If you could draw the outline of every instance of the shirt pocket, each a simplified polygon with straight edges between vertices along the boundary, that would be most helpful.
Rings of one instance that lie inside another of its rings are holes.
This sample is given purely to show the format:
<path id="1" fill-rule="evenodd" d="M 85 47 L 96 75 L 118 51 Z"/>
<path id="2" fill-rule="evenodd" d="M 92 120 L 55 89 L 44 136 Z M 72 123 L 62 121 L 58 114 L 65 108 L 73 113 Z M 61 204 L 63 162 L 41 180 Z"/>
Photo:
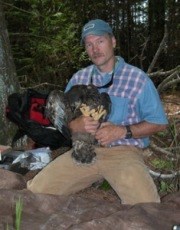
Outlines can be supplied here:
<path id="1" fill-rule="evenodd" d="M 111 106 L 111 112 L 108 118 L 108 122 L 109 121 L 115 124 L 120 124 L 126 122 L 128 114 L 128 107 L 129 99 L 127 98 L 123 98 L 114 96 L 110 96 L 112 105 Z"/>

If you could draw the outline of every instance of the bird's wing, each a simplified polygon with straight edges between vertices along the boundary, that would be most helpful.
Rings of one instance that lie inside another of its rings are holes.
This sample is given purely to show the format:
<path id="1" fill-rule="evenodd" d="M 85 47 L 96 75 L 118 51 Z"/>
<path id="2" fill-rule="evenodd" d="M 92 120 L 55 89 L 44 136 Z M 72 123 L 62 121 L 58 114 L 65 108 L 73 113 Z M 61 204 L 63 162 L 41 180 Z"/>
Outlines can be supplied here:
<path id="1" fill-rule="evenodd" d="M 101 100 L 101 104 L 106 111 L 106 114 L 108 115 L 111 111 L 111 100 L 109 96 L 106 92 L 104 92 L 100 94 Z M 102 119 L 106 120 L 107 116 L 105 117 Z"/>
<path id="2" fill-rule="evenodd" d="M 63 92 L 59 90 L 53 90 L 49 95 L 47 99 L 45 113 L 54 126 L 56 128 L 67 138 L 69 139 L 70 135 L 69 130 L 67 126 L 67 121 L 66 106 Z"/>

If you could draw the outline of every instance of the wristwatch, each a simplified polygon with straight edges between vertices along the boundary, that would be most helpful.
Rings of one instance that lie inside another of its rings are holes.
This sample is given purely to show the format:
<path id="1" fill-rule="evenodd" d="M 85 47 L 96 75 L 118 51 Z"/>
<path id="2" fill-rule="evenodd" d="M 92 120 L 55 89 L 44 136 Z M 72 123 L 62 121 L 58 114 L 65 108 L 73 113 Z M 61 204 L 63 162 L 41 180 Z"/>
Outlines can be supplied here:
<path id="1" fill-rule="evenodd" d="M 127 125 L 126 127 L 125 125 L 127 132 L 125 138 L 125 139 L 129 139 L 132 138 L 132 132 L 129 125 Z"/>

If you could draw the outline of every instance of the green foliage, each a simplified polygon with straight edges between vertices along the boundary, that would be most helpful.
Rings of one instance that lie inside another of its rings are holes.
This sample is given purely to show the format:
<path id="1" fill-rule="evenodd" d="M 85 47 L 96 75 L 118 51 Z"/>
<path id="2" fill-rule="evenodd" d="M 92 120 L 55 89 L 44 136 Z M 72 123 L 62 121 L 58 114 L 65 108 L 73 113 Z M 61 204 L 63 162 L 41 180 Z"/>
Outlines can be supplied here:
<path id="1" fill-rule="evenodd" d="M 163 194 L 171 193 L 174 189 L 174 184 L 173 183 L 169 183 L 162 180 L 161 182 L 160 180 L 160 191 L 159 192 Z"/>
<path id="2" fill-rule="evenodd" d="M 111 24 L 115 35 L 117 39 L 117 47 L 116 52 L 121 55 L 129 62 L 146 70 L 150 63 L 162 38 L 164 27 L 157 22 L 157 19 L 164 23 L 166 19 L 170 31 L 169 35 L 170 39 L 166 45 L 166 52 L 169 48 L 171 56 L 164 52 L 162 56 L 157 64 L 156 69 L 169 69 L 170 65 L 175 65 L 180 62 L 173 54 L 178 53 L 177 45 L 178 37 L 178 20 L 177 2 L 171 1 L 166 4 L 162 1 L 156 8 L 156 1 L 150 1 L 155 4 L 150 8 L 149 1 L 136 0 L 132 1 L 110 1 L 106 0 L 96 1 L 86 1 L 82 0 L 78 1 L 72 0 L 63 1 L 55 0 L 7 0 L 2 2 L 4 7 L 12 49 L 16 66 L 17 73 L 21 80 L 21 85 L 25 87 L 36 85 L 43 82 L 47 82 L 64 87 L 69 79 L 76 71 L 89 63 L 87 56 L 80 45 L 80 40 L 81 28 L 89 19 L 100 18 L 105 20 Z M 146 42 L 149 35 L 151 36 L 150 42 Z M 161 31 L 161 33 L 156 33 L 156 31 Z M 156 40 L 156 44 L 152 43 Z M 158 26 L 155 29 L 154 25 Z"/>
<path id="3" fill-rule="evenodd" d="M 81 52 L 81 48 L 79 45 L 79 39 L 76 39 L 78 25 L 73 20 L 74 15 L 65 7 L 64 3 L 57 1 L 51 1 L 47 0 L 41 1 L 31 1 L 26 0 L 25 2 L 20 1 L 12 2 L 16 8 L 8 8 L 6 11 L 6 17 L 8 18 L 9 24 L 10 37 L 16 64 L 18 76 L 25 76 L 27 79 L 27 84 L 29 85 L 37 84 L 43 82 L 48 82 L 64 86 L 68 78 L 70 78 L 75 68 L 78 68 L 78 60 Z M 79 48 L 76 48 L 78 43 Z M 70 16 L 72 20 L 69 20 Z M 25 86 L 27 86 L 25 82 Z"/>
<path id="4" fill-rule="evenodd" d="M 169 131 L 172 137 L 172 144 L 177 147 L 178 146 L 180 145 L 178 138 L 179 136 L 178 127 L 177 123 L 178 125 L 179 120 L 177 119 L 173 119 L 170 124 L 169 129 Z"/>
<path id="5" fill-rule="evenodd" d="M 22 218 L 23 203 L 20 197 L 19 198 L 16 202 L 15 205 L 15 213 L 14 224 L 15 230 L 20 230 L 21 228 L 20 229 Z M 9 229 L 9 224 L 6 225 L 6 230 L 12 229 L 10 227 Z"/>
<path id="6" fill-rule="evenodd" d="M 100 187 L 100 189 L 107 191 L 111 188 L 110 184 L 105 180 L 104 180 Z"/>
<path id="7" fill-rule="evenodd" d="M 20 230 L 21 221 L 22 217 L 22 213 L 23 205 L 21 198 L 18 198 L 20 199 L 16 202 L 15 211 L 15 228 L 16 230 Z"/>
<path id="8" fill-rule="evenodd" d="M 170 147 L 168 146 L 178 147 L 180 145 L 179 140 L 179 136 L 178 125 L 179 121 L 178 118 L 173 118 L 169 119 L 169 124 L 167 129 L 161 132 L 159 132 L 155 135 L 158 137 L 159 141 L 162 139 L 162 142 L 161 143 L 163 147 Z M 174 151 L 174 153 L 179 153 L 176 151 Z"/>
<path id="9" fill-rule="evenodd" d="M 168 135 L 167 130 L 159 132 L 156 134 L 156 135 L 162 138 L 166 137 Z"/>
<path id="10" fill-rule="evenodd" d="M 173 166 L 173 162 L 171 160 L 157 159 L 153 159 L 151 162 L 151 163 L 155 168 L 163 170 L 162 169 L 168 170 L 172 170 L 174 165 Z"/>

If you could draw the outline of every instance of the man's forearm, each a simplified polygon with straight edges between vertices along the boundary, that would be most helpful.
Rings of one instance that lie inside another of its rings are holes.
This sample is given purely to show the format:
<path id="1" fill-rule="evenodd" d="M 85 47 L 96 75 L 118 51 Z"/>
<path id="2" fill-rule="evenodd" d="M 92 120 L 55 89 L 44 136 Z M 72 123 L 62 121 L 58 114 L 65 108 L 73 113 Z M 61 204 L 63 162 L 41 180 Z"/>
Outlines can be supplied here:
<path id="1" fill-rule="evenodd" d="M 95 137 L 102 146 L 104 146 L 110 144 L 110 143 L 119 139 L 128 138 L 141 138 L 150 136 L 153 134 L 163 130 L 166 128 L 166 125 L 162 125 L 150 123 L 144 121 L 140 123 L 132 125 L 129 126 L 131 130 L 132 134 L 131 137 L 127 137 L 127 130 L 125 126 L 120 125 L 116 125 L 110 122 L 108 122 L 102 123 L 101 127 L 98 129 L 95 135 Z"/>
<path id="2" fill-rule="evenodd" d="M 158 132 L 162 131 L 166 129 L 167 125 L 161 124 L 163 125 L 151 123 L 144 121 L 142 122 L 137 124 L 131 125 L 130 126 L 131 131 L 132 133 L 132 137 L 135 138 L 140 138 L 150 136 Z"/>

